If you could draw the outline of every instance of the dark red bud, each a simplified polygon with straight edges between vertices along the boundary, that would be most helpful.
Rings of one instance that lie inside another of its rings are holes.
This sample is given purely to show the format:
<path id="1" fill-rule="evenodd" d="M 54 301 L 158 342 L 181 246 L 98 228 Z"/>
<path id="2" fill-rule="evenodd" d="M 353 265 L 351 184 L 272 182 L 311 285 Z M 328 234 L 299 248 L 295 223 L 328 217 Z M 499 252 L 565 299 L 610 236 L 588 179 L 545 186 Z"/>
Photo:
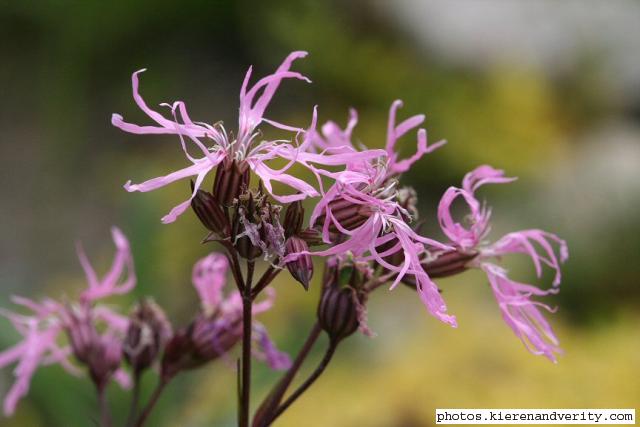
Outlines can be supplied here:
<path id="1" fill-rule="evenodd" d="M 236 160 L 229 161 L 226 158 L 217 168 L 213 189 L 213 196 L 224 206 L 232 206 L 234 199 L 238 198 L 241 193 L 248 188 L 250 180 L 250 171 L 248 163 L 244 161 L 237 162 Z"/>
<path id="2" fill-rule="evenodd" d="M 373 212 L 370 206 L 365 204 L 361 205 L 355 204 L 350 201 L 340 198 L 332 200 L 329 204 L 329 207 L 335 219 L 340 225 L 343 228 L 351 231 L 357 228 L 367 221 Z M 329 227 L 329 231 L 332 233 L 339 234 L 341 233 L 333 221 L 332 221 Z M 319 217 L 318 226 L 321 227 L 326 217 Z"/>
<path id="3" fill-rule="evenodd" d="M 297 201 L 290 204 L 287 208 L 284 219 L 283 223 L 283 227 L 285 232 L 285 237 L 287 238 L 295 234 L 297 234 L 301 231 L 304 220 L 304 209 L 300 201 Z"/>
<path id="4" fill-rule="evenodd" d="M 355 299 L 355 291 L 348 287 L 341 287 L 336 285 L 332 285 L 324 289 L 323 294 L 318 307 L 317 315 L 319 323 L 323 330 L 327 332 L 332 342 L 336 343 L 341 340 L 351 335 L 358 330 L 359 325 L 357 305 Z"/>
<path id="5" fill-rule="evenodd" d="M 213 195 L 202 190 L 198 190 L 195 196 L 191 201 L 191 207 L 205 227 L 209 230 L 217 234 L 223 238 L 229 236 L 230 226 L 227 216 L 219 203 Z"/>
<path id="6" fill-rule="evenodd" d="M 308 290 L 310 281 L 313 275 L 313 265 L 311 255 L 307 254 L 301 254 L 296 259 L 286 263 L 288 270 L 295 279 L 302 284 L 306 291 Z M 297 236 L 290 236 L 285 243 L 285 255 L 286 255 L 308 251 L 309 248 L 305 240 Z"/>
<path id="7" fill-rule="evenodd" d="M 191 339 L 189 329 L 182 329 L 175 332 L 165 346 L 161 363 L 161 378 L 166 381 L 182 370 L 192 368 L 198 365 L 193 359 L 193 343 Z"/>
<path id="8" fill-rule="evenodd" d="M 321 233 L 317 230 L 310 228 L 306 228 L 308 229 L 301 230 L 297 235 L 304 240 L 310 246 L 317 246 L 323 244 L 322 237 Z"/>
<path id="9" fill-rule="evenodd" d="M 242 339 L 242 319 L 239 315 L 236 319 L 228 319 L 220 317 L 207 317 L 200 315 L 194 322 L 191 331 L 191 337 L 194 347 L 193 351 L 194 359 L 202 363 L 214 360 L 227 352 L 237 343 Z"/>

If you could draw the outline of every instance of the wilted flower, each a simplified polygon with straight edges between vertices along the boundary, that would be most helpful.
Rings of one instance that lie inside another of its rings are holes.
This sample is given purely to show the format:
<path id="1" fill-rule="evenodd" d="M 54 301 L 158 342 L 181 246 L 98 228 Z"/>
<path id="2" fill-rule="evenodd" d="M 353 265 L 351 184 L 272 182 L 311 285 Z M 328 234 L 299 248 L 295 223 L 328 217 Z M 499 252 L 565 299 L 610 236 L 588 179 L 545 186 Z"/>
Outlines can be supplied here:
<path id="1" fill-rule="evenodd" d="M 513 232 L 507 234 L 494 243 L 488 244 L 483 241 L 491 227 L 489 223 L 491 211 L 477 200 L 475 192 L 480 186 L 490 183 L 511 183 L 515 178 L 505 177 L 503 171 L 485 165 L 477 168 L 464 177 L 462 188 L 450 187 L 443 196 L 438 209 L 438 217 L 443 231 L 456 248 L 455 252 L 443 252 L 424 263 L 428 271 L 430 263 L 442 272 L 448 264 L 449 269 L 474 267 L 480 268 L 486 273 L 505 321 L 533 354 L 543 354 L 552 361 L 556 361 L 554 353 L 559 353 L 558 341 L 549 324 L 540 312 L 539 307 L 549 311 L 553 311 L 549 306 L 531 299 L 531 297 L 558 293 L 561 279 L 560 264 L 568 259 L 568 249 L 565 241 L 551 233 L 536 229 Z M 509 278 L 505 269 L 490 262 L 491 258 L 498 258 L 510 253 L 523 253 L 529 256 L 533 262 L 537 276 L 541 278 L 543 263 L 555 270 L 555 275 L 550 289 L 543 290 L 531 285 L 519 283 Z M 470 208 L 469 225 L 464 225 L 455 221 L 451 214 L 451 205 L 457 197 L 461 197 Z M 554 244 L 559 247 L 557 255 Z"/>
<path id="2" fill-rule="evenodd" d="M 93 306 L 95 302 L 104 298 L 129 292 L 135 285 L 136 280 L 128 241 L 120 231 L 114 227 L 112 233 L 117 250 L 112 266 L 108 272 L 102 279 L 98 278 L 82 249 L 78 247 L 80 261 L 85 271 L 89 288 L 82 292 L 77 303 L 60 303 L 51 299 L 46 299 L 39 303 L 23 297 L 12 297 L 13 301 L 31 311 L 32 315 L 23 315 L 4 310 L 0 313 L 9 319 L 19 333 L 23 336 L 23 341 L 0 353 L 0 368 L 17 361 L 17 366 L 14 372 L 16 379 L 4 401 L 4 413 L 10 415 L 14 412 L 18 401 L 28 392 L 31 378 L 39 366 L 57 363 L 76 376 L 80 372 L 69 360 L 69 356 L 73 354 L 79 362 L 87 366 L 92 378 L 98 387 L 104 387 L 107 380 L 113 377 L 124 387 L 128 387 L 130 382 L 126 373 L 118 368 L 122 354 L 121 347 L 121 338 L 126 331 L 127 319 L 103 306 Z M 65 333 L 68 337 L 70 346 L 59 346 L 60 335 Z M 102 332 L 98 333 L 97 324 Z"/>

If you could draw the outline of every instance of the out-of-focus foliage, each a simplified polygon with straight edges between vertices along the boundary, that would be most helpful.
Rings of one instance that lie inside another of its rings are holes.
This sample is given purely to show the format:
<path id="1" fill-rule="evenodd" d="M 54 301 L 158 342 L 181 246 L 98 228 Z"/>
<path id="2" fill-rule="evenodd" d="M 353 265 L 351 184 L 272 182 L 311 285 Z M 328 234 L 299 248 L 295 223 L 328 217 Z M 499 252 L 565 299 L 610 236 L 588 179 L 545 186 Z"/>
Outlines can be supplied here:
<path id="1" fill-rule="evenodd" d="M 146 66 L 141 89 L 150 104 L 184 99 L 194 120 L 234 122 L 239 88 L 246 68 L 254 63 L 256 76 L 272 70 L 290 50 L 303 49 L 311 53 L 299 66 L 314 83 L 285 82 L 268 117 L 307 125 L 313 104 L 318 104 L 321 122 L 330 118 L 345 124 L 349 106 L 361 112 L 356 137 L 370 147 L 384 145 L 388 107 L 395 98 L 404 99 L 403 115 L 426 113 L 430 141 L 446 138 L 450 143 L 423 160 L 404 180 L 418 189 L 426 231 L 436 231 L 435 207 L 446 186 L 459 183 L 466 170 L 485 162 L 522 178 L 513 184 L 482 190 L 494 210 L 494 235 L 521 228 L 545 228 L 568 239 L 571 254 L 558 302 L 560 310 L 552 319 L 566 353 L 557 366 L 526 352 L 503 323 L 481 275 L 470 273 L 443 283 L 444 296 L 462 326 L 455 331 L 430 318 L 408 289 L 380 290 L 374 295 L 369 317 L 377 339 L 356 338 L 342 348 L 326 376 L 281 419 L 281 425 L 389 426 L 430 425 L 436 407 L 632 407 L 640 401 L 638 345 L 640 170 L 638 94 L 621 96 L 597 75 L 605 57 L 593 54 L 594 46 L 575 46 L 585 60 L 558 73 L 509 58 L 479 67 L 465 66 L 424 47 L 406 22 L 396 20 L 384 2 L 248 1 L 145 1 L 4 3 L 0 8 L 0 95 L 0 190 L 3 198 L 0 213 L 0 304 L 7 307 L 9 294 L 62 296 L 84 287 L 73 243 L 81 239 L 93 257 L 108 263 L 108 226 L 118 224 L 131 238 L 139 280 L 137 296 L 152 294 L 178 324 L 186 324 L 194 312 L 196 298 L 189 280 L 193 261 L 215 247 L 198 244 L 205 232 L 191 214 L 165 227 L 158 219 L 189 191 L 179 184 L 150 194 L 128 194 L 120 187 L 128 179 L 138 181 L 176 169 L 184 161 L 175 137 L 133 137 L 110 127 L 110 113 L 119 112 L 137 122 L 145 120 L 130 98 L 130 73 Z M 220 361 L 200 372 L 181 377 L 169 388 L 151 422 L 155 426 L 234 425 L 234 364 Z M 29 398 L 22 402 L 15 417 L 0 424 L 11 426 L 90 426 L 95 404 L 91 385 L 53 368 L 37 373 Z M 308 294 L 285 275 L 277 283 L 278 305 L 265 319 L 280 347 L 295 352 L 313 321 L 319 281 L 317 276 Z M 258 364 L 254 403 L 278 376 Z M 109 395 L 120 420 L 127 413 L 125 395 L 114 387 Z M 15 338 L 5 321 L 0 326 L 0 348 L 10 345 Z M 516 260 L 511 266 L 522 279 L 534 277 L 529 266 Z M 0 377 L 0 392 L 7 389 L 11 376 L 7 370 Z M 412 154 L 415 141 L 407 136 L 404 150 Z M 154 378 L 148 376 L 144 391 L 150 391 Z"/>

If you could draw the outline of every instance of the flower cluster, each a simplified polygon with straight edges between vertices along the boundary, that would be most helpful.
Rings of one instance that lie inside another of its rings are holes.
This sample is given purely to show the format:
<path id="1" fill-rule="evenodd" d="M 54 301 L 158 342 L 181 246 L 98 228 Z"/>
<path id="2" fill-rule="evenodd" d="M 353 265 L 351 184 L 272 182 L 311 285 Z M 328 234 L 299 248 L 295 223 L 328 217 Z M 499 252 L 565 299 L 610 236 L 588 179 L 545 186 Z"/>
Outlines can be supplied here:
<path id="1" fill-rule="evenodd" d="M 90 264 L 81 246 L 78 246 L 78 255 L 86 276 L 88 286 L 79 296 L 77 301 L 60 302 L 51 298 L 38 302 L 22 297 L 13 297 L 13 302 L 32 312 L 29 316 L 4 310 L 0 311 L 13 325 L 23 339 L 13 347 L 0 353 L 0 367 L 13 363 L 17 363 L 14 373 L 16 380 L 4 400 L 4 412 L 8 415 L 13 413 L 19 400 L 28 392 L 32 376 L 40 365 L 59 364 L 69 372 L 77 376 L 82 371 L 69 360 L 73 354 L 77 361 L 88 368 L 91 377 L 98 388 L 103 388 L 112 377 L 124 387 L 130 387 L 129 375 L 119 367 L 122 356 L 122 341 L 129 323 L 126 317 L 121 315 L 104 305 L 95 303 L 110 296 L 126 294 L 134 288 L 136 281 L 129 243 L 119 229 L 113 227 L 112 234 L 117 250 L 112 266 L 106 275 L 100 280 Z M 68 345 L 59 345 L 60 339 L 66 334 Z"/>
<path id="2" fill-rule="evenodd" d="M 227 130 L 221 122 L 210 124 L 192 120 L 183 101 L 159 104 L 165 115 L 148 106 L 139 91 L 140 70 L 132 75 L 133 101 L 154 123 L 146 125 L 129 124 L 118 113 L 112 116 L 113 125 L 131 134 L 176 134 L 189 166 L 138 184 L 125 183 L 126 191 L 149 192 L 183 179 L 190 179 L 190 195 L 161 218 L 163 223 L 172 223 L 190 207 L 208 232 L 202 243 L 215 243 L 223 249 L 196 261 L 191 278 L 201 304 L 189 325 L 175 329 L 152 299 L 140 300 L 126 318 L 102 304 L 102 299 L 131 292 L 136 282 L 130 246 L 123 234 L 115 227 L 112 232 L 117 251 L 110 271 L 100 280 L 80 247 L 79 257 L 89 285 L 76 302 L 14 298 L 14 302 L 33 312 L 29 316 L 1 310 L 24 339 L 0 354 L 0 367 L 16 362 L 16 381 L 5 399 L 4 412 L 11 415 L 19 399 L 26 394 L 37 366 L 58 363 L 74 375 L 80 372 L 70 357 L 86 367 L 100 394 L 112 378 L 125 387 L 131 382 L 122 362 L 127 362 L 137 387 L 141 373 L 155 365 L 160 373 L 159 386 L 135 424 L 141 427 L 166 383 L 179 373 L 220 358 L 228 360 L 234 347 L 243 348 L 238 367 L 239 423 L 249 426 L 250 370 L 252 357 L 266 362 L 272 369 L 288 371 L 257 411 L 255 426 L 269 426 L 323 371 L 340 343 L 357 331 L 373 336 L 367 325 L 367 299 L 372 292 L 385 285 L 394 290 L 401 282 L 413 288 L 430 315 L 455 328 L 457 318 L 449 312 L 435 280 L 478 268 L 486 274 L 504 320 L 530 351 L 555 361 L 560 350 L 557 339 L 541 311 L 554 311 L 534 298 L 558 293 L 561 277 L 561 266 L 568 258 L 567 244 L 554 234 L 535 229 L 512 232 L 492 243 L 487 240 L 492 211 L 475 196 L 481 185 L 513 182 L 502 171 L 483 165 L 464 176 L 461 188 L 451 187 L 443 194 L 436 215 L 445 237 L 442 241 L 419 232 L 417 191 L 399 184 L 403 175 L 424 156 L 445 145 L 445 140 L 429 144 L 422 114 L 399 120 L 400 100 L 391 103 L 383 149 L 369 149 L 352 136 L 359 117 L 353 108 L 344 129 L 331 120 L 317 129 L 317 108 L 313 109 L 308 128 L 284 124 L 265 117 L 266 110 L 283 80 L 311 80 L 290 68 L 306 52 L 292 52 L 273 73 L 251 85 L 251 67 L 241 84 L 237 130 Z M 285 269 L 308 290 L 314 273 L 314 259 L 324 262 L 323 284 L 316 312 L 317 323 L 293 364 L 288 355 L 279 351 L 257 316 L 273 307 L 275 292 L 270 284 Z M 555 271 L 549 290 L 514 281 L 497 262 L 505 255 L 516 253 L 529 255 L 541 280 L 544 265 Z M 285 392 L 321 330 L 329 335 L 329 348 L 317 371 L 282 403 Z M 415 138 L 416 151 L 408 158 L 400 158 L 398 144 L 408 134 Z M 451 206 L 459 199 L 470 209 L 465 221 L 455 221 Z M 265 126 L 289 136 L 284 139 L 268 139 Z M 263 275 L 254 281 L 257 261 L 267 261 Z M 275 191 L 274 183 L 289 189 L 286 195 Z M 229 274 L 236 286 L 231 290 L 225 290 Z M 207 188 L 204 180 L 211 171 L 215 175 Z M 303 201 L 311 207 L 308 220 L 305 216 Z M 132 400 L 132 415 L 136 415 L 137 395 Z"/>

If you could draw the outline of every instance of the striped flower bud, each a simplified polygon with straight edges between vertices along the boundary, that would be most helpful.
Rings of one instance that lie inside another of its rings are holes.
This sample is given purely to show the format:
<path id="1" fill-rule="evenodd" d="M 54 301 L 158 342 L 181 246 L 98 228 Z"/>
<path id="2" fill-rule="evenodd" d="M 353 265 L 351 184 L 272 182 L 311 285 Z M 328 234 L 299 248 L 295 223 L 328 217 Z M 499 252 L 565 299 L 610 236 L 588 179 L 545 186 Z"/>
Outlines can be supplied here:
<path id="1" fill-rule="evenodd" d="M 230 226 L 228 218 L 217 199 L 212 194 L 202 190 L 198 190 L 191 202 L 191 207 L 201 222 L 206 228 L 220 237 L 223 238 L 228 236 L 230 231 Z"/>
<path id="2" fill-rule="evenodd" d="M 356 330 L 361 329 L 366 335 L 370 334 L 367 324 L 365 304 L 367 296 L 363 286 L 368 274 L 366 269 L 350 260 L 346 260 L 335 265 L 327 265 L 323 278 L 323 293 L 318 308 L 317 317 L 320 325 L 328 334 L 334 344 L 353 334 Z"/>
<path id="3" fill-rule="evenodd" d="M 306 291 L 308 290 L 310 281 L 313 275 L 313 265 L 311 257 L 309 254 L 301 254 L 293 260 L 286 263 L 287 268 L 291 274 L 298 282 L 302 284 Z M 286 240 L 285 247 L 285 255 L 295 254 L 308 251 L 309 247 L 305 240 L 300 237 L 293 235 Z"/>
<path id="4" fill-rule="evenodd" d="M 250 173 L 249 164 L 244 161 L 229 160 L 225 159 L 217 168 L 213 188 L 213 196 L 221 205 L 229 207 L 233 205 L 233 201 L 238 198 L 241 193 L 248 188 L 250 180 Z"/>
<path id="5" fill-rule="evenodd" d="M 370 206 L 365 204 L 355 204 L 348 200 L 341 198 L 337 198 L 328 203 L 328 207 L 331 211 L 332 215 L 342 228 L 349 230 L 354 230 L 366 222 L 372 214 L 372 210 Z M 332 220 L 328 230 L 332 233 L 340 234 L 341 232 Z M 323 216 L 318 219 L 318 225 L 321 227 L 325 218 Z"/>
<path id="6" fill-rule="evenodd" d="M 325 288 L 319 305 L 317 314 L 319 323 L 323 330 L 327 332 L 331 340 L 336 343 L 358 331 L 359 325 L 357 305 L 355 299 L 355 291 L 349 287 L 330 286 Z"/>
<path id="7" fill-rule="evenodd" d="M 317 246 L 323 244 L 322 237 L 321 233 L 317 230 L 312 228 L 308 228 L 300 231 L 297 235 L 306 242 L 308 246 Z"/>
<path id="8" fill-rule="evenodd" d="M 209 317 L 201 315 L 194 322 L 191 331 L 191 339 L 194 347 L 193 352 L 194 359 L 200 363 L 205 363 L 214 360 L 227 352 L 237 343 L 242 339 L 242 316 L 213 317 Z"/>
<path id="9" fill-rule="evenodd" d="M 285 231 L 285 237 L 289 238 L 291 235 L 297 234 L 301 231 L 304 219 L 304 209 L 300 201 L 296 201 L 288 205 L 285 215 L 283 223 L 284 233 Z"/>

